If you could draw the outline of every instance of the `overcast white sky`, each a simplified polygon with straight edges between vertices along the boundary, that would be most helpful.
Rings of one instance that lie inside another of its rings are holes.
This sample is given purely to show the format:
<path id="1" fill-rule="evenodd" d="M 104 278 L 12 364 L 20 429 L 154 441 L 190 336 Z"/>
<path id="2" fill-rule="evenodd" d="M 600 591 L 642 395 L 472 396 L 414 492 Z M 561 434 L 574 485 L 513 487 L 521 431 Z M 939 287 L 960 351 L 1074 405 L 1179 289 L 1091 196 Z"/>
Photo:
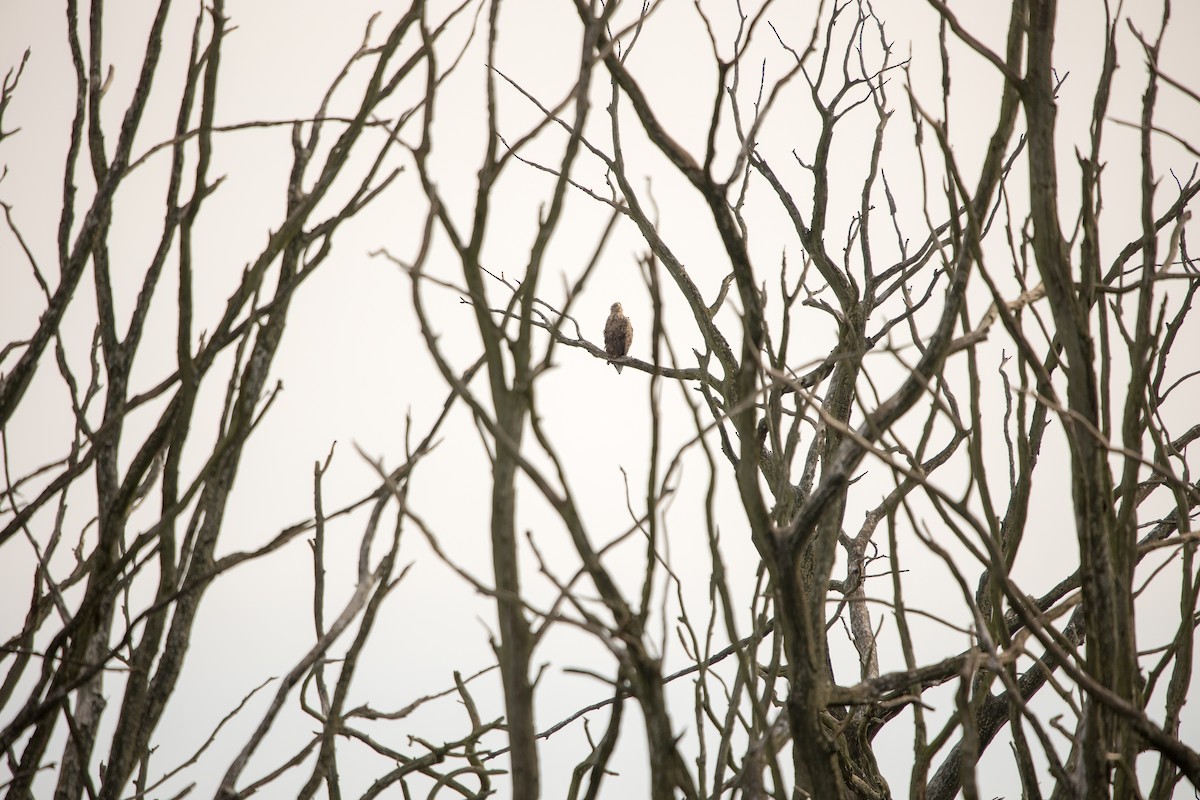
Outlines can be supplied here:
<path id="1" fill-rule="evenodd" d="M 219 553 L 253 548 L 312 513 L 312 466 L 338 444 L 326 487 L 326 508 L 336 508 L 371 491 L 375 476 L 353 445 L 395 467 L 402 460 L 408 419 L 418 440 L 436 417 L 448 393 L 418 334 L 407 277 L 374 250 L 412 257 L 426 212 L 411 167 L 388 194 L 336 236 L 334 255 L 298 293 L 274 372 L 285 389 L 246 452 Z M 163 770 L 183 760 L 252 687 L 286 672 L 312 643 L 310 550 L 299 540 L 266 560 L 234 570 L 206 598 L 183 680 L 159 730 L 156 763 Z M 16 66 L 27 46 L 33 54 L 3 123 L 20 131 L 0 144 L 0 193 L 53 286 L 56 274 L 55 239 L 74 86 L 61 3 L 0 0 L 0 72 Z M 606 541 L 628 528 L 623 471 L 638 509 L 644 499 L 650 426 L 648 375 L 628 369 L 621 375 L 581 350 L 561 348 L 537 400 L 594 535 Z M 233 27 L 223 54 L 218 124 L 310 116 L 380 2 L 234 2 L 227 6 Z M 453 685 L 452 670 L 470 674 L 489 663 L 493 610 L 409 531 L 401 559 L 416 565 L 390 600 L 356 681 L 352 702 L 391 710 Z M 197 268 L 197 330 L 212 326 L 237 278 L 279 221 L 290 154 L 286 127 L 221 135 L 211 174 L 228 176 L 206 209 Z M 460 405 L 412 485 L 413 503 L 459 565 L 490 583 L 487 541 L 489 467 L 469 414 Z M 657 11 L 629 63 L 678 141 L 700 154 L 715 83 L 703 28 L 689 2 L 669 0 Z M 556 104 L 572 86 L 579 34 L 572 3 L 506 4 L 496 67 L 548 104 Z M 456 220 L 467 221 L 483 139 L 483 48 L 477 39 L 440 95 L 433 167 Z M 727 271 L 701 205 L 667 174 L 660 157 L 634 142 L 632 174 L 652 183 L 664 234 L 710 297 Z M 1103 30 L 1097 1 L 1071 0 L 1060 10 L 1060 142 L 1085 143 Z M 601 268 L 573 309 L 587 337 L 598 344 L 609 304 L 622 301 L 639 331 L 633 355 L 649 360 L 650 302 L 635 259 L 646 247 L 627 224 L 609 245 Z M 165 158 L 149 161 L 117 209 L 112 257 L 120 307 L 127 315 L 159 231 Z M 580 666 L 611 675 L 611 658 L 592 640 L 562 625 L 537 654 L 547 663 L 537 714 L 542 727 L 609 693 L 605 684 L 563 670 Z M 709 562 L 702 529 L 706 466 L 691 457 L 666 520 L 671 556 L 693 615 L 706 620 Z M 58 456 L 70 436 L 70 413 L 59 376 L 43 367 L 19 416 L 6 432 L 8 468 L 15 476 Z M 484 254 L 491 269 L 518 278 L 551 183 L 544 174 L 516 165 L 507 174 Z M 966 175 L 973 176 L 996 117 L 997 76 L 956 46 L 950 138 Z M 934 13 L 916 0 L 877 2 L 899 61 L 911 52 L 914 94 L 932 115 L 942 114 Z M 555 239 L 539 295 L 556 306 L 589 259 L 608 213 L 601 204 L 574 193 Z M 1035 533 L 1047 539 L 1037 558 L 1017 564 L 1031 594 L 1049 587 L 1075 564 L 1073 524 L 1064 483 L 1038 486 Z M 105 60 L 115 66 L 108 102 L 111 146 L 142 56 L 152 3 L 108 3 Z M 1137 132 L 1109 127 L 1105 246 L 1112 249 L 1137 235 Z M 43 310 L 40 292 L 12 234 L 0 229 L 0 342 L 26 338 Z M 896 109 L 885 159 L 903 220 L 921 235 L 921 195 L 902 77 L 897 73 L 888 96 Z M 429 288 L 425 294 L 446 352 L 461 371 L 480 353 L 472 312 L 453 292 Z M 938 559 L 915 547 L 907 555 L 909 602 L 969 622 Z M 865 112 L 840 141 L 834 168 L 845 177 L 830 236 L 843 236 L 855 204 L 874 118 Z M 758 561 L 739 521 L 731 471 L 719 478 L 722 540 L 733 584 L 748 596 Z M 797 266 L 801 254 L 777 208 L 759 193 L 746 206 L 757 225 L 751 247 L 768 283 L 784 249 Z M 33 552 L 9 545 L 0 556 L 0 636 L 7 638 L 23 624 Z M 1184 81 L 1199 73 L 1200 3 L 1176 2 L 1162 67 Z M 338 607 L 353 587 L 362 512 L 332 530 L 328 558 L 330 607 Z M 136 393 L 169 374 L 174 356 L 169 284 L 154 312 L 144 363 L 134 375 Z M 566 576 L 577 560 L 533 491 L 521 487 L 522 526 Z M 1124 26 L 1112 118 L 1136 121 L 1145 74 L 1136 44 Z M 815 129 L 811 108 L 780 105 L 763 140 L 781 154 L 811 148 Z M 409 733 L 435 740 L 465 729 L 465 715 L 451 698 L 388 730 L 397 747 Z M 546 743 L 547 797 L 558 797 L 586 744 L 578 722 Z M 315 725 L 295 710 L 278 725 L 246 776 L 253 780 L 304 741 Z M 200 796 L 210 792 L 247 732 L 233 725 L 195 770 L 165 794 L 196 780 Z M 178 82 L 198 4 L 181 3 L 173 10 L 161 81 Z M 68 356 L 81 372 L 86 367 L 95 303 L 81 290 L 65 324 Z M 1003 3 L 968 3 L 962 19 L 981 40 L 1001 50 L 1007 14 Z M 805 310 L 794 351 L 797 365 L 824 357 L 832 340 L 824 316 Z M 1187 134 L 1200 130 L 1200 106 L 1164 89 L 1157 124 Z M 663 386 L 668 455 L 694 434 L 679 387 Z M 685 367 L 699 339 L 679 298 L 668 298 L 664 324 Z M 135 154 L 170 136 L 177 98 L 169 91 L 150 109 Z M 512 142 L 538 121 L 538 113 L 514 91 L 502 90 L 501 127 Z M 1155 150 L 1165 199 L 1172 189 L 1168 168 L 1186 177 L 1195 159 L 1162 137 Z M 892 787 L 902 793 L 911 757 L 904 727 L 896 726 L 896 747 L 880 749 Z M 918 622 L 925 659 L 949 655 L 968 645 L 964 636 Z M 771 20 L 798 43 L 811 27 L 809 4 L 778 4 Z M 984 762 L 996 777 L 989 796 L 1019 791 L 1006 747 L 995 744 Z M 642 792 L 646 766 L 628 758 L 610 789 Z M 614 555 L 634 588 L 643 553 L 637 543 Z M 1063 166 L 1064 204 L 1072 204 L 1077 182 L 1071 147 L 1062 146 Z M 1159 10 L 1139 1 L 1131 12 L 1138 29 L 1156 32 Z M 502 713 L 490 676 L 478 689 L 484 719 Z M 1169 409 L 1181 431 L 1200 400 L 1191 392 Z M 884 669 L 897 668 L 895 631 L 884 614 Z M 603 170 L 585 158 L 578 167 L 580 180 L 602 191 Z M 435 274 L 462 283 L 444 247 L 430 265 Z M 673 689 L 681 725 L 690 724 L 690 685 Z M 857 674 L 852 649 L 846 643 L 834 653 L 850 684 Z M 451 31 L 443 62 L 468 35 L 470 13 Z M 549 133 L 529 152 L 552 159 L 563 138 Z M 849 526 L 880 496 L 862 493 L 846 519 Z M 981 363 L 994 374 L 1003 344 L 982 348 Z M 787 69 L 789 56 L 776 48 L 765 66 L 770 75 Z M 685 664 L 673 634 L 668 636 L 667 669 Z M 553 597 L 553 586 L 530 578 L 535 603 Z M 1177 603 L 1171 585 L 1140 602 Z M 364 758 L 363 786 L 387 768 Z M 1181 363 L 1200 361 L 1190 340 L 1179 345 Z M 157 406 L 130 420 L 131 429 L 152 424 Z M 82 497 L 72 509 L 79 530 L 90 514 Z M 728 3 L 708 3 L 717 22 L 730 20 Z M 637 725 L 625 726 L 626 748 L 636 754 Z M 1148 648 L 1168 632 L 1140 629 Z M 398 12 L 389 6 L 375 29 L 384 31 Z M 1186 729 L 1200 739 L 1194 714 Z"/>

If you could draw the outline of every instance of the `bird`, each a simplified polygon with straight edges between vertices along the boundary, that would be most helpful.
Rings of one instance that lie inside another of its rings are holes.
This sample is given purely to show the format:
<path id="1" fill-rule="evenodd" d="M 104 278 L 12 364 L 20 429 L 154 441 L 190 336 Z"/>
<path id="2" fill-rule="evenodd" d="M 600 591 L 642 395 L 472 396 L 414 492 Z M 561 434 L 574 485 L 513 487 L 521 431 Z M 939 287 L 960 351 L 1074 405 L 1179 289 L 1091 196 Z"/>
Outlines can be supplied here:
<path id="1" fill-rule="evenodd" d="M 617 358 L 626 356 L 632 343 L 633 333 L 633 328 L 629 319 L 624 315 L 621 303 L 617 302 L 612 304 L 609 316 L 604 327 L 604 337 L 605 349 L 608 355 Z M 622 364 L 614 364 L 618 374 L 622 371 Z"/>

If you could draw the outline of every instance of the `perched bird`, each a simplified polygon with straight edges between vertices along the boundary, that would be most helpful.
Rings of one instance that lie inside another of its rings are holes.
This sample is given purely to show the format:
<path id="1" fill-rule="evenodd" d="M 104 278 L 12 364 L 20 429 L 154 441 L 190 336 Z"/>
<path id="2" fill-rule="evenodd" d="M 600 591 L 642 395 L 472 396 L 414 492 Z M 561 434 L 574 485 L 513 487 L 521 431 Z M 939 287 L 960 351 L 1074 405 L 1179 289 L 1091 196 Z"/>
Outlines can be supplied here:
<path id="1" fill-rule="evenodd" d="M 612 303 L 611 312 L 606 322 L 604 330 L 604 341 L 607 354 L 614 357 L 623 357 L 627 355 L 632 342 L 633 334 L 633 328 L 631 322 L 624 314 L 620 303 Z M 619 374 L 622 369 L 622 364 L 613 364 Z"/>

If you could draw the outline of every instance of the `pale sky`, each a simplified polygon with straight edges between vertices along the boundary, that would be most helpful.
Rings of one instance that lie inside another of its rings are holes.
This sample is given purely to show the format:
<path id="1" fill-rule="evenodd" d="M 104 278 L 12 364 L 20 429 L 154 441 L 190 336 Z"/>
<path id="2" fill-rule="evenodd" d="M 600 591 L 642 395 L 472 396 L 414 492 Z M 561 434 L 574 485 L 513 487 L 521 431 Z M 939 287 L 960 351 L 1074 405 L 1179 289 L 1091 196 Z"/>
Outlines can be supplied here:
<path id="1" fill-rule="evenodd" d="M 336 235 L 333 255 L 298 292 L 273 373 L 284 389 L 245 452 L 217 554 L 253 549 L 312 514 L 312 467 L 338 445 L 324 488 L 327 511 L 362 497 L 378 483 L 356 446 L 391 469 L 403 461 L 408 420 L 414 444 L 427 432 L 449 392 L 419 337 L 408 277 L 375 250 L 413 258 L 427 208 L 410 155 L 396 151 L 391 159 L 405 169 L 389 192 Z M 275 554 L 225 574 L 204 601 L 182 682 L 158 730 L 152 771 L 174 768 L 252 688 L 287 671 L 312 644 L 311 556 L 301 537 Z M 560 347 L 538 389 L 537 405 L 593 536 L 604 543 L 628 529 L 624 472 L 635 511 L 644 507 L 650 435 L 649 376 L 628 368 L 620 375 L 582 350 Z M 2 127 L 16 134 L 0 143 L 0 193 L 53 288 L 57 275 L 55 242 L 74 85 L 61 4 L 0 0 L 0 73 L 18 65 L 25 47 L 33 51 Z M 389 710 L 452 687 L 454 669 L 468 676 L 492 662 L 493 605 L 439 560 L 409 524 L 400 562 L 415 565 L 389 600 L 355 680 L 351 701 Z M 354 0 L 338 3 L 232 2 L 226 7 L 234 29 L 223 50 L 217 125 L 310 117 L 380 4 Z M 222 133 L 210 175 L 227 177 L 205 209 L 196 272 L 198 332 L 215 324 L 229 292 L 281 217 L 290 155 L 287 126 Z M 469 411 L 460 403 L 412 481 L 412 505 L 459 567 L 490 584 L 488 461 Z M 716 80 L 706 35 L 691 3 L 668 0 L 654 14 L 628 63 L 677 140 L 700 157 Z M 577 61 L 578 23 L 570 3 L 506 4 L 496 67 L 547 105 L 556 105 L 571 88 Z M 454 220 L 467 226 L 484 135 L 484 52 L 479 33 L 439 94 L 433 168 Z M 1071 0 L 1059 9 L 1061 203 L 1075 209 L 1079 174 L 1069 142 L 1084 150 L 1103 30 L 1094 2 Z M 629 143 L 633 185 L 649 187 L 661 217 L 660 230 L 710 300 L 728 270 L 702 205 L 642 142 Z M 118 205 L 111 244 L 118 313 L 128 315 L 162 223 L 166 151 L 142 165 Z M 631 355 L 649 361 L 651 302 L 635 259 L 647 249 L 633 225 L 621 223 L 573 315 L 596 345 L 611 302 L 622 301 L 638 332 Z M 613 659 L 594 639 L 562 624 L 542 643 L 538 722 L 542 728 L 609 694 L 608 686 L 566 668 L 613 674 Z M 707 466 L 693 450 L 664 520 L 672 567 L 685 579 L 683 599 L 701 630 L 708 620 L 710 561 L 703 529 Z M 490 270 L 519 279 L 552 182 L 545 174 L 517 163 L 507 167 L 484 252 Z M 17 476 L 60 456 L 70 436 L 70 410 L 61 380 L 47 359 L 7 434 L 7 468 Z M 1046 542 L 1017 563 L 1016 576 L 1035 595 L 1074 569 L 1076 555 L 1065 463 L 1037 487 L 1031 532 Z M 950 138 L 970 186 L 995 120 L 999 77 L 955 43 Z M 922 1 L 882 0 L 874 9 L 885 20 L 895 62 L 912 57 L 913 92 L 929 114 L 943 114 L 934 12 Z M 609 209 L 574 192 L 550 248 L 538 296 L 557 307 L 590 259 Z M 1139 231 L 1137 132 L 1111 124 L 1106 131 L 1105 263 Z M 104 59 L 115 68 L 106 99 L 109 148 L 134 84 L 153 7 L 146 3 L 108 3 Z M 887 88 L 894 113 L 883 163 L 914 242 L 923 234 L 920 182 L 902 73 Z M 0 342 L 27 338 L 45 303 L 13 235 L 0 228 Z M 782 252 L 797 275 L 802 252 L 777 205 L 760 186 L 746 200 L 756 267 L 774 289 Z M 866 108 L 836 141 L 833 237 L 846 236 L 876 120 Z M 913 540 L 903 556 L 908 602 L 969 626 L 971 620 L 941 562 Z M 758 560 L 745 532 L 729 463 L 719 460 L 717 505 L 724 558 L 733 588 L 749 598 Z M 461 373 L 481 352 L 473 314 L 454 291 L 427 286 L 423 292 L 445 353 Z M 571 577 L 579 560 L 537 492 L 525 481 L 520 488 L 520 522 L 559 577 Z M 174 278 L 169 267 L 134 379 L 136 394 L 172 371 Z M 22 626 L 35 556 L 16 538 L 0 553 L 0 633 L 6 639 Z M 339 609 L 352 590 L 365 509 L 330 528 L 327 557 L 329 608 Z M 789 150 L 811 151 L 815 128 L 811 108 L 791 98 L 776 108 L 762 139 L 786 173 Z M 1196 75 L 1200 4 L 1176 2 L 1162 60 L 1163 72 L 1186 81 Z M 403 750 L 410 734 L 436 742 L 467 729 L 465 713 L 451 696 L 386 729 L 391 744 Z M 316 728 L 293 699 L 242 779 L 254 780 L 290 755 Z M 1121 58 L 1109 116 L 1136 122 L 1146 75 L 1137 45 L 1123 24 L 1118 38 Z M 543 744 L 544 795 L 560 797 L 587 745 L 578 721 Z M 248 734 L 248 721 L 224 731 L 199 766 L 162 788 L 166 797 L 195 780 L 197 796 L 209 794 Z M 96 305 L 86 276 L 64 326 L 68 359 L 85 373 Z M 659 475 L 694 430 L 684 399 L 698 393 L 663 384 L 664 440 Z M 797 368 L 825 357 L 832 342 L 828 318 L 810 309 L 800 311 L 791 354 Z M 161 81 L 179 83 L 198 4 L 179 4 L 172 10 Z M 881 767 L 900 797 L 911 765 L 911 727 L 897 722 L 880 737 Z M 1197 160 L 1174 141 L 1155 138 L 1160 209 Z M 682 367 L 701 343 L 684 301 L 669 292 L 663 322 Z M 612 795 L 645 791 L 637 724 L 626 724 Z M 1200 129 L 1200 104 L 1163 87 L 1156 124 L 1187 135 Z M 1000 4 L 964 4 L 963 21 L 987 45 L 1002 50 L 1007 14 Z M 1008 747 L 998 740 L 981 761 L 989 797 L 1020 792 Z M 500 128 L 511 143 L 539 121 L 539 112 L 514 90 L 501 83 Z M 134 157 L 170 136 L 178 98 L 169 91 L 149 107 Z M 919 658 L 931 662 L 970 645 L 961 633 L 918 620 Z M 892 485 L 886 470 L 867 462 L 868 478 L 852 500 L 845 524 L 851 529 Z M 375 755 L 346 747 L 342 775 L 358 792 L 387 769 Z M 644 556 L 640 538 L 612 554 L 611 567 L 635 594 Z M 798 45 L 811 29 L 811 11 L 779 3 L 769 18 Z M 675 587 L 658 587 L 667 606 L 666 671 L 688 664 L 674 633 Z M 892 618 L 878 607 L 882 671 L 902 668 Z M 1176 434 L 1194 424 L 1198 395 L 1185 387 L 1166 411 Z M 495 673 L 479 679 L 475 695 L 485 720 L 502 714 Z M 533 605 L 547 606 L 556 594 L 527 551 L 527 585 Z M 788 69 L 790 59 L 765 28 L 756 34 L 770 76 Z M 833 633 L 833 654 L 842 684 L 858 680 L 853 647 Z M 430 273 L 461 286 L 461 270 L 443 241 L 430 261 Z M 995 391 L 1001 350 L 1013 346 L 1001 337 L 980 348 L 980 363 Z M 693 726 L 690 679 L 670 688 L 679 727 Z M 440 61 L 448 64 L 469 33 L 474 5 L 449 32 Z M 554 162 L 566 137 L 546 132 L 525 155 Z M 598 162 L 581 155 L 575 177 L 600 193 L 606 190 Z M 1146 614 L 1138 625 L 1147 650 L 1173 633 Z M 711 4 L 726 57 L 733 38 L 726 4 Z M 1177 604 L 1177 584 L 1167 579 L 1138 602 Z M 1134 26 L 1153 36 L 1160 11 L 1135 2 Z M 903 376 L 882 354 L 877 369 L 883 396 Z M 359 69 L 329 113 L 351 109 L 364 73 Z M 1176 345 L 1181 374 L 1200 365 L 1193 340 Z M 129 419 L 131 442 L 155 420 L 160 403 Z M 878 220 L 880 259 L 891 263 L 897 245 Z M 954 709 L 950 691 L 928 695 L 940 720 Z M 602 79 L 592 95 L 598 133 L 608 95 Z M 92 513 L 80 495 L 69 516 L 78 532 Z M 244 713 L 255 722 L 276 686 L 270 683 Z M 362 141 L 361 168 L 384 141 L 376 131 Z M 1001 448 L 990 479 L 1002 490 L 1008 481 Z M 375 26 L 375 44 L 398 12 L 389 7 Z M 1200 741 L 1200 724 L 1192 713 L 1182 738 Z M 1063 459 L 1062 440 L 1052 439 L 1042 457 Z M 945 487 L 961 492 L 966 479 L 947 470 Z M 265 794 L 280 798 L 295 790 L 287 778 Z M 66 575 L 74 561 L 65 547 L 54 566 Z M 215 427 L 221 398 L 214 392 L 207 420 Z M 414 84 L 392 109 L 403 110 L 421 86 Z M 604 711 L 591 715 L 593 737 L 608 720 Z M 400 135 L 407 145 L 420 138 L 415 122 Z M 867 586 L 890 598 L 889 579 Z M 988 257 L 1008 258 L 998 237 Z M 1014 168 L 1013 181 L 1026 181 L 1023 158 Z M 1041 710 L 1057 708 L 1047 690 Z"/>

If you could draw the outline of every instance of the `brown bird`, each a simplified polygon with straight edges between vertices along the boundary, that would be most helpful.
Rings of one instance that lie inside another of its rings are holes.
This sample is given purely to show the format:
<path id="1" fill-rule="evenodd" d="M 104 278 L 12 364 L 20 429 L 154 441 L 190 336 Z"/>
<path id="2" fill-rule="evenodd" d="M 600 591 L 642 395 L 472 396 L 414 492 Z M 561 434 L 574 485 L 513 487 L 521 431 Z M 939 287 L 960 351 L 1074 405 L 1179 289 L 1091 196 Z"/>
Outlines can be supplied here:
<path id="1" fill-rule="evenodd" d="M 604 335 L 605 349 L 608 355 L 615 357 L 623 357 L 627 355 L 632 342 L 633 334 L 633 328 L 631 322 L 624 314 L 620 303 L 612 303 L 611 312 L 605 324 Z M 622 364 L 613 364 L 619 374 L 622 369 Z"/>

